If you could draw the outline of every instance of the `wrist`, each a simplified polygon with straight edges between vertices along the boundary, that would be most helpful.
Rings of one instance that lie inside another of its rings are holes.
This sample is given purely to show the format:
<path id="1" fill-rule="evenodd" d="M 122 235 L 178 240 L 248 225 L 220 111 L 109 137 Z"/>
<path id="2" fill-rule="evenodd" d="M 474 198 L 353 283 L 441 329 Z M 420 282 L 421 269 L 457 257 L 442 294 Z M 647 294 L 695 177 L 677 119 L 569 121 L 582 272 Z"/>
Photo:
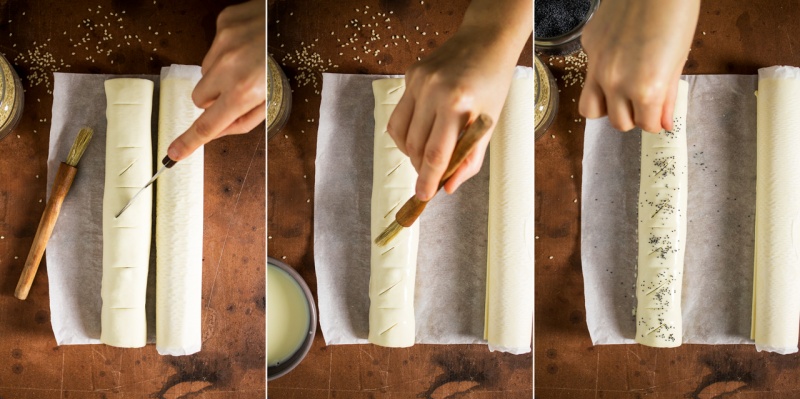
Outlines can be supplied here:
<path id="1" fill-rule="evenodd" d="M 530 32 L 523 36 L 517 32 L 509 31 L 508 27 L 499 26 L 494 24 L 473 24 L 463 23 L 452 38 L 453 42 L 461 42 L 463 46 L 468 46 L 493 58 L 498 62 L 503 63 L 507 61 L 516 63 L 525 44 L 530 36 Z"/>
<path id="2" fill-rule="evenodd" d="M 500 60 L 513 60 L 515 64 L 524 46 L 532 35 L 532 9 L 523 7 L 509 7 L 514 5 L 514 0 L 504 0 L 496 4 L 485 4 L 480 0 L 473 0 L 455 36 L 469 44 L 491 53 L 493 57 L 500 57 Z M 524 0 L 525 3 L 533 3 L 529 0 Z"/>

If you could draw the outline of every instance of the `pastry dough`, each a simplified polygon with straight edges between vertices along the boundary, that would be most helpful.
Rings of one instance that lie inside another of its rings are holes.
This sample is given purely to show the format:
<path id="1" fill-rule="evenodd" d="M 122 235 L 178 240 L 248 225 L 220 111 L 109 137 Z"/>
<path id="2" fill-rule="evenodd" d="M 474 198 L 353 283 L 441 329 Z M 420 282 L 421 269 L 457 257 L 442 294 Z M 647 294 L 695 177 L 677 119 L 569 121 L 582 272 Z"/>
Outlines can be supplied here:
<path id="1" fill-rule="evenodd" d="M 204 152 L 201 146 L 189 157 L 179 162 L 157 180 L 156 219 L 156 250 L 157 262 L 156 285 L 156 347 L 159 354 L 166 355 L 187 355 L 198 352 L 201 347 L 201 322 L 204 170 Z M 158 154 L 165 154 L 172 141 L 189 128 L 202 111 L 193 104 L 191 94 L 201 76 L 200 67 L 195 66 L 174 65 L 161 71 L 158 134 Z"/>
<path id="2" fill-rule="evenodd" d="M 152 176 L 151 114 L 152 110 L 153 82 L 148 80 L 124 78 L 105 81 L 107 104 L 106 158 L 103 206 L 103 259 L 101 327 L 101 342 L 112 346 L 125 347 L 143 347 L 146 343 L 145 299 L 150 253 L 152 218 L 152 189 L 148 189 L 118 218 L 114 217 Z"/>
<path id="3" fill-rule="evenodd" d="M 654 347 L 677 347 L 682 341 L 681 295 L 687 223 L 688 173 L 686 114 L 688 98 L 688 82 L 680 80 L 673 116 L 674 126 L 672 131 L 663 130 L 656 134 L 642 131 L 640 183 L 638 210 L 638 269 L 636 289 L 637 304 L 635 341 L 641 344 Z"/>
<path id="4" fill-rule="evenodd" d="M 404 228 L 386 247 L 378 247 L 373 241 L 371 249 L 371 269 L 369 289 L 370 304 L 368 341 L 377 345 L 391 347 L 406 347 L 414 345 L 415 335 L 414 298 L 415 276 L 420 223 L 418 221 L 408 228 Z M 404 79 L 383 79 L 372 82 L 375 101 L 375 127 L 372 200 L 371 205 L 371 236 L 373 240 L 394 221 L 396 212 L 414 194 L 417 174 L 410 161 L 397 147 L 387 130 L 388 120 L 404 91 Z"/>
<path id="5" fill-rule="evenodd" d="M 786 354 L 798 351 L 798 326 L 800 319 L 800 219 L 800 157 L 796 154 L 800 146 L 800 112 L 800 68 L 776 66 L 759 70 L 757 101 L 757 179 L 756 188 L 755 263 L 752 328 L 751 334 L 759 351 L 764 350 Z"/>
<path id="6" fill-rule="evenodd" d="M 517 67 L 506 101 L 494 131 L 490 147 L 487 282 L 484 335 L 490 349 L 520 354 L 530 352 L 532 341 L 532 325 L 534 302 L 533 294 L 534 278 L 534 207 L 535 199 L 534 168 L 535 118 L 534 81 L 531 68 Z"/>

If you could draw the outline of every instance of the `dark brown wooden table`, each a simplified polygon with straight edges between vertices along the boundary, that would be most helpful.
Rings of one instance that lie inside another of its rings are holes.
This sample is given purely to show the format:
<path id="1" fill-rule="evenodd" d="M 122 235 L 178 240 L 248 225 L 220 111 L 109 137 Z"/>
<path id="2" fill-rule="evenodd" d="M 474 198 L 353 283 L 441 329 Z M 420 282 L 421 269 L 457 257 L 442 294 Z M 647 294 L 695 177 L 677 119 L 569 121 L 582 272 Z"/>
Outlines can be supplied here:
<path id="1" fill-rule="evenodd" d="M 432 51 L 454 33 L 461 21 L 468 1 L 436 2 L 419 0 L 396 2 L 368 0 L 364 1 L 270 1 L 268 11 L 269 51 L 287 73 L 294 91 L 291 116 L 285 129 L 268 142 L 268 254 L 296 268 L 316 294 L 313 239 L 314 168 L 321 84 L 321 71 L 346 73 L 401 74 L 419 57 Z M 532 394 L 532 356 L 490 353 L 485 345 L 418 345 L 404 349 L 391 349 L 368 345 L 326 346 L 319 329 L 310 353 L 294 371 L 269 383 L 270 398 L 396 398 L 423 397 L 530 398 Z M 381 50 L 378 56 L 364 53 L 365 41 L 370 38 L 372 28 L 381 38 L 367 47 Z M 294 51 L 302 52 L 304 47 L 308 56 L 318 55 L 323 64 L 298 61 Z M 357 49 L 339 47 L 337 40 L 348 41 L 350 37 L 359 38 Z M 379 27 L 364 27 L 360 33 L 351 26 L 354 18 L 365 24 L 379 22 Z M 531 43 L 520 58 L 520 65 L 532 65 Z M 305 79 L 311 72 L 316 75 L 317 87 Z M 381 18 L 371 19 L 377 12 L 386 13 L 390 21 Z M 405 35 L 410 41 L 390 39 L 392 35 Z"/>
<path id="2" fill-rule="evenodd" d="M 221 139 L 206 146 L 203 285 L 203 349 L 199 354 L 183 357 L 159 356 L 153 344 L 140 349 L 119 349 L 101 345 L 57 346 L 50 323 L 47 273 L 43 263 L 26 302 L 12 296 L 44 207 L 47 171 L 46 166 L 52 102 L 52 73 L 56 71 L 81 73 L 158 74 L 161 67 L 175 63 L 200 64 L 215 34 L 215 19 L 227 2 L 163 1 L 126 2 L 101 0 L 93 2 L 1 2 L 0 7 L 0 50 L 21 74 L 26 92 L 23 118 L 16 131 L 0 141 L 0 299 L 0 397 L 11 399 L 85 398 L 263 398 L 265 394 L 265 193 L 265 133 L 263 125 L 250 134 Z M 49 81 L 36 84 L 38 76 L 49 76 Z"/>
<path id="3" fill-rule="evenodd" d="M 711 346 L 703 345 L 684 345 L 675 349 L 657 349 L 636 345 L 592 346 L 586 325 L 580 252 L 580 205 L 584 122 L 573 122 L 579 117 L 577 103 L 580 93 L 579 86 L 566 87 L 560 76 L 564 73 L 563 64 L 554 59 L 552 68 L 562 89 L 559 114 L 549 132 L 537 142 L 536 156 L 537 216 L 536 294 L 535 351 L 536 397 L 541 399 L 562 398 L 795 398 L 800 397 L 800 355 L 780 355 L 757 352 L 752 345 Z M 800 66 L 800 54 L 793 49 L 800 47 L 800 9 L 795 1 L 750 2 L 746 1 L 704 1 L 688 61 L 684 69 L 684 74 L 756 74 L 758 68 L 779 64 Z"/>

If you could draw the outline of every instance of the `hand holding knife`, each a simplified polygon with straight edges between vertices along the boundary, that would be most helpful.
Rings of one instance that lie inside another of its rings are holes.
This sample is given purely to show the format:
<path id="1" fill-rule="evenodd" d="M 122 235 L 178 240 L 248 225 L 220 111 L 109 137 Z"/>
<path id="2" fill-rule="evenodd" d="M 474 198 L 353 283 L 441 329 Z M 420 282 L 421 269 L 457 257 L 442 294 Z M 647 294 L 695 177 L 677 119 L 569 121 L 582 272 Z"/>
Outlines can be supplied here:
<path id="1" fill-rule="evenodd" d="M 177 162 L 177 161 L 172 160 L 168 155 L 163 158 L 162 162 L 162 166 L 144 186 L 144 187 L 139 190 L 128 202 L 119 212 L 114 218 L 118 218 L 123 212 L 129 208 L 137 197 L 145 190 L 166 170 L 173 167 Z"/>

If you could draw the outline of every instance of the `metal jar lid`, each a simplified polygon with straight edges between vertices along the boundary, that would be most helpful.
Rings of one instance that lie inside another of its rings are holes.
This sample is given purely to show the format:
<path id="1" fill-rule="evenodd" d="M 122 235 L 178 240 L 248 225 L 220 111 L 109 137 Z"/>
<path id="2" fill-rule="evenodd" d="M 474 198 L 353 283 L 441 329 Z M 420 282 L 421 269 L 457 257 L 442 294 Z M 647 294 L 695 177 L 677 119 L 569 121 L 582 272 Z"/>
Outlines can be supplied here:
<path id="1" fill-rule="evenodd" d="M 267 118 L 268 134 L 269 138 L 273 137 L 276 133 L 282 129 L 288 119 L 291 108 L 291 89 L 287 78 L 272 56 L 268 56 Z"/>
<path id="2" fill-rule="evenodd" d="M 0 140 L 14 129 L 18 123 L 22 112 L 24 96 L 20 80 L 18 76 L 5 57 L 0 54 Z"/>
<path id="3" fill-rule="evenodd" d="M 537 139 L 545 133 L 552 123 L 556 114 L 558 105 L 558 89 L 554 77 L 538 56 L 536 56 L 534 72 L 535 74 L 535 133 Z"/>

